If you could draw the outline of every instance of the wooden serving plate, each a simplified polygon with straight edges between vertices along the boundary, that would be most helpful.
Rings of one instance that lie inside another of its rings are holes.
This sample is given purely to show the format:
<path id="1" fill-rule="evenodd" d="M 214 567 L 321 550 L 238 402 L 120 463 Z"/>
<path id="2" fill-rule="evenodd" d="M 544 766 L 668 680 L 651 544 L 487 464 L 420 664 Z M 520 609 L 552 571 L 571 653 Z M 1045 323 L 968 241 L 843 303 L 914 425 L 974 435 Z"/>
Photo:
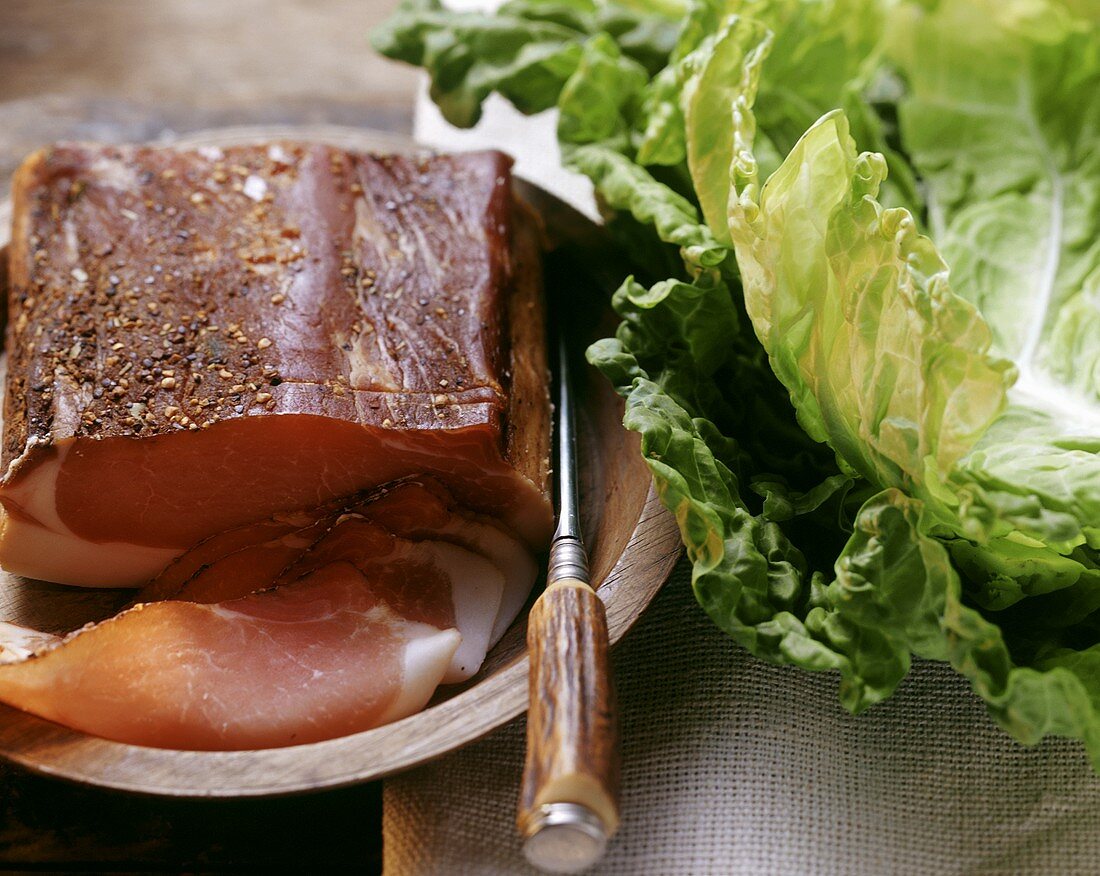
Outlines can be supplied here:
<path id="1" fill-rule="evenodd" d="M 478 675 L 462 685 L 441 688 L 425 711 L 383 727 L 334 740 L 278 749 L 230 752 L 197 752 L 140 747 L 92 737 L 0 704 L 0 757 L 34 771 L 82 783 L 141 793 L 183 797 L 228 797 L 274 795 L 324 789 L 380 778 L 432 759 L 472 741 L 516 717 L 527 708 L 526 611 L 491 652 Z M 658 502 L 636 438 L 621 426 L 622 404 L 605 381 L 589 368 L 577 367 L 581 500 L 593 577 L 606 606 L 611 643 L 621 640 L 659 590 L 680 554 L 680 541 L 674 520 Z M 115 613 L 130 597 L 130 591 L 93 591 L 22 579 L 0 571 L 0 619 L 52 632 L 65 632 Z M 274 139 L 320 140 L 351 149 L 388 152 L 418 150 L 408 139 L 345 128 L 281 128 L 226 129 L 176 142 L 187 145 L 227 145 Z M 614 325 L 604 294 L 576 288 L 576 276 L 567 283 L 548 283 L 550 312 L 570 328 L 575 351 Z M 521 182 L 522 193 L 543 215 L 552 246 L 603 256 L 604 243 L 599 228 L 552 196 Z M 6 247 L 10 240 L 10 202 L 0 202 L 0 286 L 5 286 Z"/>

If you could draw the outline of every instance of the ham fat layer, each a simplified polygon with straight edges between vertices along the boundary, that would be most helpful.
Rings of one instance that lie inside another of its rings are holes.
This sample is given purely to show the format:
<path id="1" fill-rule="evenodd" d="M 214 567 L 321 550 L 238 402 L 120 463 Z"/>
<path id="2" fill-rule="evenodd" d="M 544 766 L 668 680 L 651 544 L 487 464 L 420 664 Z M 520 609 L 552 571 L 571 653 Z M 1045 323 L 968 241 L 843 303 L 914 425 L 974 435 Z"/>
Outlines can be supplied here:
<path id="1" fill-rule="evenodd" d="M 536 550 L 545 545 L 552 523 L 546 491 L 549 411 L 536 228 L 512 194 L 508 159 L 496 152 L 416 159 L 355 154 L 320 145 L 285 144 L 216 150 L 60 146 L 35 154 L 16 173 L 4 435 L 0 564 L 11 572 L 58 582 L 97 586 L 139 586 L 200 540 L 276 513 L 293 512 L 409 475 L 432 474 L 475 512 L 496 518 Z"/>

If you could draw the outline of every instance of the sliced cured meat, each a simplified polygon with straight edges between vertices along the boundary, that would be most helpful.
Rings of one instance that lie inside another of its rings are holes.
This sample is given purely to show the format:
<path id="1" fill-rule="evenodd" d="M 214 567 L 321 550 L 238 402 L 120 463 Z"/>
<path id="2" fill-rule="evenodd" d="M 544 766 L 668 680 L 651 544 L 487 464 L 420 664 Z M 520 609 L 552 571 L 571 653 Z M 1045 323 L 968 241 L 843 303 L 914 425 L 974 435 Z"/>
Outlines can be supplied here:
<path id="1" fill-rule="evenodd" d="M 275 579 L 275 584 L 285 587 L 311 574 L 345 562 L 359 570 L 377 594 L 401 616 L 437 627 L 458 629 L 463 638 L 442 681 L 447 682 L 464 681 L 480 669 L 492 641 L 493 631 L 505 586 L 504 573 L 476 552 L 441 541 L 401 539 L 356 513 L 344 514 L 323 536 Z M 236 588 L 249 586 L 222 572 L 220 562 L 179 591 L 175 599 L 222 600 L 237 594 Z"/>
<path id="2" fill-rule="evenodd" d="M 243 596 L 270 587 L 283 570 L 327 531 L 341 511 L 341 507 L 323 506 L 315 511 L 275 516 L 256 523 L 232 529 L 204 540 L 174 561 L 152 582 L 139 593 L 136 602 L 151 602 L 174 598 L 186 587 L 190 587 L 189 601 L 210 602 Z"/>
<path id="3" fill-rule="evenodd" d="M 537 229 L 512 194 L 508 159 L 497 153 L 415 158 L 360 155 L 322 146 L 289 143 L 218 150 L 61 146 L 39 153 L 21 167 L 14 182 L 14 228 L 10 267 L 9 366 L 5 406 L 0 563 L 10 571 L 61 582 L 105 586 L 139 586 L 201 540 L 277 513 L 307 508 L 409 475 L 431 474 L 477 513 L 500 519 L 536 551 L 545 546 L 552 524 L 546 491 L 549 420 Z"/>
<path id="4" fill-rule="evenodd" d="M 292 585 L 217 604 L 171 601 L 138 606 L 63 641 L 11 628 L 0 631 L 1 652 L 10 662 L 0 665 L 0 701 L 92 734 L 132 744 L 172 748 L 227 750 L 285 746 L 331 738 L 365 730 L 416 712 L 424 706 L 447 671 L 461 636 L 403 616 L 387 603 L 386 596 L 350 563 L 331 563 Z"/>
<path id="5" fill-rule="evenodd" d="M 142 588 L 134 602 L 151 602 L 178 597 L 186 586 L 188 601 L 212 602 L 239 597 L 274 585 L 283 571 L 327 532 L 341 515 L 354 508 L 367 505 L 403 483 L 399 481 L 302 511 L 279 514 L 208 537 L 174 560 L 152 581 Z"/>
<path id="6" fill-rule="evenodd" d="M 379 523 L 398 536 L 411 539 L 433 538 L 455 543 L 483 556 L 495 565 L 504 577 L 505 584 L 498 613 L 494 621 L 490 637 L 490 647 L 498 641 L 518 615 L 527 599 L 537 577 L 538 567 L 529 549 L 489 518 L 478 519 L 456 507 L 452 498 L 438 483 L 425 479 L 399 485 L 380 496 L 356 506 L 356 510 L 367 519 Z"/>
<path id="7" fill-rule="evenodd" d="M 551 518 L 546 492 L 549 412 L 536 227 L 512 197 L 507 160 L 496 153 L 427 159 L 377 158 L 310 144 L 187 152 L 142 148 L 58 147 L 30 159 L 17 176 L 2 482 L 0 486 L 0 562 L 10 571 L 76 584 L 135 587 L 160 573 L 139 595 L 146 602 L 64 639 L 0 624 L 0 700 L 90 733 L 139 744 L 200 749 L 267 747 L 313 741 L 366 729 L 421 709 L 439 683 L 468 679 L 522 606 L 537 572 L 532 557 L 548 540 Z"/>
<path id="8" fill-rule="evenodd" d="M 505 596 L 509 601 L 505 630 L 518 611 L 515 593 L 517 574 L 525 576 L 527 591 L 534 576 L 534 564 L 525 548 L 494 527 L 469 521 L 448 510 L 438 493 L 420 484 L 406 484 L 341 509 L 325 508 L 312 515 L 296 515 L 287 522 L 271 520 L 211 538 L 180 558 L 138 596 L 141 601 L 172 599 L 208 603 L 223 602 L 276 586 L 290 586 L 310 575 L 342 562 L 355 566 L 370 582 L 372 588 L 400 617 L 442 628 L 456 628 L 463 637 L 444 679 L 447 683 L 466 680 L 479 669 L 489 648 L 498 640 Z M 374 520 L 384 520 L 400 532 L 401 538 Z M 516 561 L 515 570 L 505 570 L 504 563 Z M 484 543 L 496 552 L 490 556 L 480 545 Z"/>
<path id="9" fill-rule="evenodd" d="M 457 627 L 462 639 L 444 679 L 445 684 L 467 680 L 479 669 L 493 641 L 493 634 L 506 584 L 504 575 L 497 566 L 476 552 L 447 542 L 426 540 L 416 541 L 400 538 L 355 512 L 343 516 L 323 538 L 282 574 L 280 581 L 284 585 L 334 564 L 347 563 L 354 565 L 398 613 L 407 618 L 441 627 Z M 179 594 L 187 599 L 188 587 Z"/>
<path id="10" fill-rule="evenodd" d="M 55 646 L 61 643 L 62 639 L 57 636 L 5 622 L 0 622 L 0 664 L 17 662 L 27 658 L 38 652 Z"/>

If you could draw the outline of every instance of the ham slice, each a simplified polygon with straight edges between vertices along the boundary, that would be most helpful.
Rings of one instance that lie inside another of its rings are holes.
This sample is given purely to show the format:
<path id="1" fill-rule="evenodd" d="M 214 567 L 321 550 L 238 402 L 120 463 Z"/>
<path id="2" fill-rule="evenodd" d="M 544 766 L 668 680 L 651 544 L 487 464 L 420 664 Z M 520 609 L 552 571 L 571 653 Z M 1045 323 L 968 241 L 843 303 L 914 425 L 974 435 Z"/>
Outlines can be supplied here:
<path id="1" fill-rule="evenodd" d="M 135 602 L 151 602 L 174 598 L 200 602 L 216 602 L 239 597 L 274 586 L 286 569 L 328 532 L 342 514 L 361 500 L 356 497 L 350 500 L 335 501 L 308 511 L 274 516 L 259 522 L 232 529 L 206 539 L 173 561 L 161 574 L 138 593 Z"/>
<path id="2" fill-rule="evenodd" d="M 505 585 L 504 577 L 498 568 L 478 554 L 445 542 L 398 539 L 386 530 L 354 514 L 346 514 L 308 550 L 274 551 L 268 543 L 232 553 L 203 569 L 181 588 L 175 599 L 211 603 L 238 598 L 261 587 L 287 586 L 334 565 L 351 565 L 375 586 L 382 586 L 390 596 L 389 603 L 401 616 L 433 624 L 440 628 L 457 628 L 463 637 L 443 681 L 449 683 L 465 680 L 477 671 L 493 641 L 492 636 Z"/>
<path id="3" fill-rule="evenodd" d="M 454 543 L 481 555 L 491 562 L 504 577 L 504 585 L 499 610 L 492 626 L 489 642 L 490 647 L 498 641 L 518 615 L 529 595 L 537 577 L 538 567 L 529 549 L 490 518 L 478 517 L 460 509 L 441 485 L 427 478 L 398 485 L 372 501 L 362 503 L 358 511 L 369 520 L 380 522 L 397 535 L 412 539 L 430 537 Z"/>
<path id="4" fill-rule="evenodd" d="M 493 517 L 536 552 L 548 541 L 552 518 L 546 490 L 549 420 L 537 232 L 526 210 L 513 200 L 508 159 L 496 152 L 422 158 L 369 156 L 321 145 L 284 144 L 182 152 L 163 148 L 60 146 L 36 154 L 16 173 L 4 435 L 0 565 L 15 573 L 66 583 L 96 586 L 140 586 L 202 540 L 281 513 L 298 511 L 408 476 L 430 474 L 477 515 Z"/>
<path id="5" fill-rule="evenodd" d="M 519 613 L 537 576 L 537 566 L 526 547 L 493 523 L 473 518 L 456 505 L 440 484 L 421 478 L 353 499 L 342 506 L 328 505 L 308 514 L 278 517 L 212 537 L 181 557 L 138 595 L 138 602 L 172 599 L 211 603 L 235 599 L 272 586 L 288 586 L 310 574 L 340 562 L 351 564 L 376 586 L 381 586 L 390 594 L 389 603 L 399 614 L 443 628 L 456 627 L 463 637 L 443 682 L 465 681 L 479 669 L 487 653 Z"/>
<path id="6" fill-rule="evenodd" d="M 439 684 L 465 681 L 478 670 L 488 650 L 518 612 L 536 575 L 528 549 L 494 524 L 470 517 L 434 480 L 422 479 L 398 484 L 305 513 L 278 516 L 209 538 L 178 559 L 138 595 L 147 601 L 65 639 L 0 623 L 0 700 L 43 717 L 116 741 L 159 747 L 226 750 L 299 744 L 362 731 L 422 709 Z"/>
<path id="7" fill-rule="evenodd" d="M 357 514 L 349 514 L 342 517 L 330 531 L 283 574 L 283 581 L 293 581 L 335 564 L 347 563 L 355 567 L 369 580 L 380 583 L 394 598 L 394 608 L 405 617 L 414 617 L 441 627 L 455 626 L 463 638 L 443 681 L 449 683 L 466 680 L 479 669 L 492 642 L 492 635 L 505 586 L 505 579 L 499 569 L 479 554 L 447 542 L 400 539 Z"/>
<path id="8" fill-rule="evenodd" d="M 334 563 L 292 585 L 212 605 L 175 601 L 137 606 L 62 641 L 9 627 L 0 631 L 9 662 L 0 666 L 0 699 L 19 708 L 88 733 L 131 744 L 184 749 L 230 750 L 288 746 L 360 732 L 421 710 L 449 668 L 461 634 L 401 614 L 393 607 L 394 596 L 347 563 Z M 28 644 L 37 650 L 27 657 Z"/>

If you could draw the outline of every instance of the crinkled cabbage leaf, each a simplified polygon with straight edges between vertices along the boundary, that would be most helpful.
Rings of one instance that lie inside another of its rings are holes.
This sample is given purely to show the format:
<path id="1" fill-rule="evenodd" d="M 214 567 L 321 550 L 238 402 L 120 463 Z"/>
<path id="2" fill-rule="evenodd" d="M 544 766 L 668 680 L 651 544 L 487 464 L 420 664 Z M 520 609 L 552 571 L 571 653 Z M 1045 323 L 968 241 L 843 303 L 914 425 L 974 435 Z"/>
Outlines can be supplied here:
<path id="1" fill-rule="evenodd" d="M 1100 770 L 1100 151 L 1100 17 L 1089 3 L 1061 0 L 511 0 L 496 16 L 448 12 L 434 0 L 407 0 L 375 42 L 384 53 L 429 69 L 433 96 L 455 124 L 473 124 L 488 93 L 499 92 L 526 113 L 556 106 L 564 162 L 592 179 L 613 231 L 638 268 L 612 297 L 622 321 L 615 335 L 592 346 L 588 357 L 618 388 L 663 501 L 675 515 L 692 564 L 695 594 L 712 619 L 753 653 L 773 661 L 840 673 L 842 703 L 856 712 L 890 695 L 915 655 L 949 662 L 967 678 L 1005 729 L 1027 744 L 1054 733 L 1083 739 Z"/>

